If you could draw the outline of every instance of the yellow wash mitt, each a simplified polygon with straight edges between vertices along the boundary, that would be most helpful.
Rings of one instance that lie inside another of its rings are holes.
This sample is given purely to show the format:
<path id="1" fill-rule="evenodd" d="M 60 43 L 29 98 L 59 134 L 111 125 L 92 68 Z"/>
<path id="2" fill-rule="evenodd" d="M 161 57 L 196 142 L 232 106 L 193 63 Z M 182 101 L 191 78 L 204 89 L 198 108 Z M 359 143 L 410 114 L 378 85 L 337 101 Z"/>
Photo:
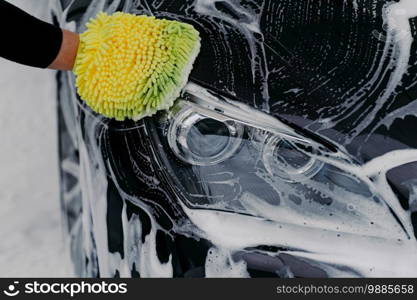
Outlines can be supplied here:
<path id="1" fill-rule="evenodd" d="M 74 68 L 76 76 L 76 84 L 80 97 L 96 112 L 108 117 L 123 120 L 127 118 L 136 120 L 152 115 L 159 110 L 168 109 L 179 96 L 188 79 L 192 66 L 200 49 L 200 40 L 199 33 L 189 24 L 146 16 L 139 16 L 118 12 L 111 15 L 101 13 L 87 23 L 87 30 L 80 36 L 80 44 Z"/>

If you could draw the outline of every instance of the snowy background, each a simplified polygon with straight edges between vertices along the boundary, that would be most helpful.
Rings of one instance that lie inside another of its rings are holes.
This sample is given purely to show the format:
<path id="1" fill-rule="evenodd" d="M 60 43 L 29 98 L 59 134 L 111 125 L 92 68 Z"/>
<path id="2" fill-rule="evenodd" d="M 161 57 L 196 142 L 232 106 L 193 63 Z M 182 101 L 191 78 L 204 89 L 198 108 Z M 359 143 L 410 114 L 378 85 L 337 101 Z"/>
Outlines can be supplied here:
<path id="1" fill-rule="evenodd" d="M 66 248 L 63 241 L 59 203 L 58 166 L 57 159 L 56 90 L 53 71 L 30 68 L 9 62 L 0 58 L 0 212 L 0 277 L 62 277 L 70 274 Z M 46 9 L 49 0 L 7 0 L 10 2 L 43 19 L 48 20 Z"/>

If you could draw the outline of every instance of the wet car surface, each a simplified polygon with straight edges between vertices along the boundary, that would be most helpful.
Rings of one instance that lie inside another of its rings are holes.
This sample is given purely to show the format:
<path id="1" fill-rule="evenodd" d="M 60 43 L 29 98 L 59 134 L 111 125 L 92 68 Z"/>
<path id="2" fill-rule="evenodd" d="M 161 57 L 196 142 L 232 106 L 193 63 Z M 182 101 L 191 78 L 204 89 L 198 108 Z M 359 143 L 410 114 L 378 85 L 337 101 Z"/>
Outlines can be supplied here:
<path id="1" fill-rule="evenodd" d="M 101 10 L 111 13 L 117 10 L 180 20 L 194 25 L 202 36 L 202 49 L 183 94 L 171 110 L 137 122 L 109 120 L 93 113 L 77 96 L 72 75 L 64 72 L 59 75 L 59 123 L 62 201 L 75 268 L 80 276 L 127 277 L 249 277 L 268 276 L 291 277 L 390 276 L 415 276 L 417 263 L 416 231 L 417 223 L 417 122 L 416 85 L 417 55 L 416 50 L 417 6 L 410 1 L 395 2 L 374 0 L 340 1 L 269 0 L 189 1 L 62 1 L 64 11 L 56 14 L 61 25 L 82 32 L 87 20 Z"/>

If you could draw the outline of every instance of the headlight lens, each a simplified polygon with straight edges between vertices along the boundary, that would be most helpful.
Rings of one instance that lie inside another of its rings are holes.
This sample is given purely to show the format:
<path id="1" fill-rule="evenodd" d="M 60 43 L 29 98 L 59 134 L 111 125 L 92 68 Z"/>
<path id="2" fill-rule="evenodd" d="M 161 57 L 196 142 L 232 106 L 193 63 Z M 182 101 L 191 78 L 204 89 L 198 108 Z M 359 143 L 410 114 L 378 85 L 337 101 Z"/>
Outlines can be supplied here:
<path id="1" fill-rule="evenodd" d="M 224 98 L 220 100 L 209 92 L 203 93 L 194 86 L 188 86 L 187 92 L 168 113 L 163 113 L 146 121 L 154 143 L 154 152 L 172 185 L 182 201 L 189 207 L 230 211 L 252 215 L 272 220 L 286 221 L 304 226 L 314 222 L 326 227 L 351 232 L 358 230 L 370 230 L 370 224 L 384 224 L 390 213 L 370 190 L 368 185 L 354 175 L 342 170 L 325 160 L 333 154 L 326 151 L 325 147 L 311 139 L 305 137 L 273 117 Z M 352 226 L 352 221 L 361 226 Z"/>

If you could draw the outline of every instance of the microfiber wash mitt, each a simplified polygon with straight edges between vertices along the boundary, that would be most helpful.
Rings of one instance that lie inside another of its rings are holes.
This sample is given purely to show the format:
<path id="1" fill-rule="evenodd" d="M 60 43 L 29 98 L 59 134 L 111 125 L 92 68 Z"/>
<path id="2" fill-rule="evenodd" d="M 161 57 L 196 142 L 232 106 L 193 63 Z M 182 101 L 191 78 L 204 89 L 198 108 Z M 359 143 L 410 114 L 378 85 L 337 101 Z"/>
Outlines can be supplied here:
<path id="1" fill-rule="evenodd" d="M 76 76 L 76 85 L 80 96 L 92 110 L 107 117 L 119 120 L 129 119 L 138 120 L 144 117 L 153 115 L 159 110 L 168 109 L 179 96 L 181 91 L 186 84 L 194 62 L 200 50 L 200 40 L 199 33 L 191 25 L 179 22 L 140 15 L 141 16 L 118 12 L 111 15 L 101 13 L 87 23 L 87 29 L 80 37 L 80 44 L 75 64 L 73 70 Z"/>

